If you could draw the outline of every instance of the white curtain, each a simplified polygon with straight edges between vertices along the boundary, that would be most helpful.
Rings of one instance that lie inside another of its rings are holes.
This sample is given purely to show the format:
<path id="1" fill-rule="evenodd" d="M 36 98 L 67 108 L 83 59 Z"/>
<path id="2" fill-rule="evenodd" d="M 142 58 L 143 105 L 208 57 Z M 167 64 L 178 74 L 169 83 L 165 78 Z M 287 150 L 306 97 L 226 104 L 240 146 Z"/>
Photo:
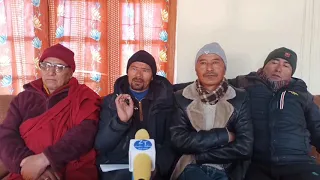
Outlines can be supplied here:
<path id="1" fill-rule="evenodd" d="M 315 94 L 320 95 L 320 0 L 305 0 L 304 12 L 303 27 L 303 32 L 302 37 L 300 57 L 299 68 L 299 75 L 307 84 L 311 93 Z"/>

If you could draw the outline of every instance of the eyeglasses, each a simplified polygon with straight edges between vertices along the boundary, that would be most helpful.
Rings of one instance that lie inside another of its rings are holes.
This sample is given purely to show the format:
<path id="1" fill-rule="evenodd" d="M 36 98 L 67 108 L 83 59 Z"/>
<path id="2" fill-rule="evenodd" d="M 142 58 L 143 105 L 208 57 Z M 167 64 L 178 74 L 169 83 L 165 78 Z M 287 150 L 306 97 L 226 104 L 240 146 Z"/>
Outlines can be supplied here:
<path id="1" fill-rule="evenodd" d="M 67 66 L 59 64 L 54 64 L 47 62 L 40 62 L 39 65 L 40 69 L 44 71 L 49 71 L 52 66 L 57 74 L 58 73 L 59 73 L 63 71 L 64 69 L 69 68 L 71 67 L 69 66 Z"/>

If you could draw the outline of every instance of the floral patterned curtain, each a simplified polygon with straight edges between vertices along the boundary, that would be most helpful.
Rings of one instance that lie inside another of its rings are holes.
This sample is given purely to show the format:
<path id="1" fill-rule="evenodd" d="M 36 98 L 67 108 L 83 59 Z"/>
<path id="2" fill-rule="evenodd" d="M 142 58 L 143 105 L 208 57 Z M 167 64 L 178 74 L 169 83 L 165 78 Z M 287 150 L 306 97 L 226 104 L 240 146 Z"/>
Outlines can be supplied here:
<path id="1" fill-rule="evenodd" d="M 30 0 L 0 0 L 0 94 L 16 94 L 22 91 L 22 86 L 26 83 L 39 77 L 38 76 L 35 65 L 35 62 L 45 47 L 48 47 L 48 38 L 44 35 L 47 33 L 46 26 L 40 23 L 42 21 L 46 21 L 48 18 L 47 6 L 46 1 L 43 1 L 40 6 L 40 1 Z"/>
<path id="2" fill-rule="evenodd" d="M 107 47 L 105 45 L 107 41 L 107 25 L 106 21 L 107 13 L 107 1 L 90 0 L 79 0 L 75 1 L 67 0 L 56 0 L 50 1 L 49 10 L 52 9 L 54 16 L 50 18 L 50 39 L 51 45 L 58 43 L 60 43 L 74 51 L 76 62 L 76 71 L 74 75 L 79 81 L 80 83 L 84 83 L 101 95 L 106 95 L 108 93 L 108 88 L 110 85 L 108 82 L 108 76 L 111 74 L 108 72 Z"/>
<path id="3" fill-rule="evenodd" d="M 171 45 L 168 38 L 175 38 L 175 32 L 171 33 L 168 28 L 173 25 L 175 26 L 175 21 L 174 16 L 170 16 L 170 21 L 174 21 L 174 24 L 169 24 L 169 12 L 171 13 L 170 5 L 169 0 L 128 0 L 121 3 L 121 18 L 120 22 L 121 35 L 120 42 L 122 53 L 121 60 L 122 64 L 122 73 L 125 73 L 126 65 L 128 59 L 132 54 L 140 49 L 146 50 L 154 56 L 157 62 L 158 70 L 157 74 L 168 78 L 168 72 L 170 76 L 170 80 L 174 79 L 171 71 L 169 70 L 170 64 L 173 59 L 170 53 L 169 56 Z"/>
<path id="4" fill-rule="evenodd" d="M 128 58 L 136 51 L 144 48 L 156 57 L 158 68 L 158 74 L 166 77 L 172 82 L 173 76 L 175 33 L 176 0 L 110 0 L 106 1 L 96 0 L 0 0 L 0 94 L 16 94 L 22 91 L 22 85 L 39 77 L 37 63 L 44 49 L 57 43 L 61 43 L 74 51 L 77 69 L 74 75 L 81 83 L 86 84 L 102 96 L 109 94 L 113 89 L 113 83 L 120 76 L 124 74 Z"/>

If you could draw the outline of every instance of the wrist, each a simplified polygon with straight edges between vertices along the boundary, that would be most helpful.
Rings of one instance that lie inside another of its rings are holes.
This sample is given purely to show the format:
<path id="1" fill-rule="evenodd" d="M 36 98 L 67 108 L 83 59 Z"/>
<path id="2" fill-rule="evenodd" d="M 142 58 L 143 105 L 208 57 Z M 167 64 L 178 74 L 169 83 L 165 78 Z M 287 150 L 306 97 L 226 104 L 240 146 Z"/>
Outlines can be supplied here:
<path id="1" fill-rule="evenodd" d="M 126 123 L 130 120 L 128 119 L 123 119 L 119 118 L 120 121 Z"/>
<path id="2" fill-rule="evenodd" d="M 45 166 L 49 166 L 50 164 L 49 160 L 48 159 L 44 153 L 39 154 L 41 155 L 41 158 L 42 162 Z"/>
<path id="3" fill-rule="evenodd" d="M 130 117 L 128 120 L 124 119 L 121 119 L 120 117 L 116 118 L 118 119 L 118 123 L 119 122 L 122 124 L 128 124 L 129 120 L 130 122 Z"/>

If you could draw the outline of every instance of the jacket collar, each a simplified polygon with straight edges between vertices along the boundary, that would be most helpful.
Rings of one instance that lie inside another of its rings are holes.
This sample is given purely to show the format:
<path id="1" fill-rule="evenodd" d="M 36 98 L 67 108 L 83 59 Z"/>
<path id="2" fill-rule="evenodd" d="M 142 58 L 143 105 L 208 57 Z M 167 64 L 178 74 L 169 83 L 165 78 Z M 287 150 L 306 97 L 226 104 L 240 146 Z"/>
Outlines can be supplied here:
<path id="1" fill-rule="evenodd" d="M 207 127 L 205 122 L 211 119 L 206 119 L 204 115 L 205 111 L 205 105 L 201 100 L 196 90 L 196 86 L 195 82 L 188 86 L 183 90 L 182 95 L 186 98 L 192 100 L 192 102 L 187 106 L 186 111 L 187 114 L 191 124 L 196 131 L 205 130 L 210 130 L 211 127 Z M 213 114 L 211 121 L 213 121 L 213 129 L 214 128 L 222 128 L 226 126 L 234 110 L 234 108 L 232 104 L 228 102 L 229 99 L 233 99 L 236 95 L 236 93 L 234 89 L 230 86 L 229 86 L 227 91 L 225 95 L 216 103 L 218 104 L 212 105 L 216 110 L 215 109 L 215 114 Z"/>
<path id="2" fill-rule="evenodd" d="M 124 76 L 123 76 L 117 79 L 114 85 L 114 92 L 117 94 L 129 94 L 133 97 L 134 97 L 131 92 L 129 88 L 130 88 L 129 82 L 128 80 L 128 76 L 126 75 Z M 150 85 L 148 93 L 145 98 L 146 99 L 152 100 L 154 99 L 153 90 L 150 88 L 152 88 L 151 86 L 151 82 Z"/>
<path id="3" fill-rule="evenodd" d="M 298 78 L 292 77 L 288 87 L 290 88 L 294 88 L 296 87 L 302 89 L 307 89 L 307 85 L 306 84 L 303 80 Z M 262 79 L 258 76 L 257 72 L 250 72 L 249 74 L 245 75 L 246 78 L 252 80 L 262 81 Z"/>
<path id="4" fill-rule="evenodd" d="M 172 106 L 173 104 L 173 100 L 172 102 L 173 96 L 173 88 L 172 84 L 165 78 L 158 75 L 154 76 L 152 81 L 150 84 L 149 91 L 146 97 L 144 98 L 153 101 L 151 106 L 155 106 L 159 105 L 163 106 Z M 116 109 L 115 103 L 114 101 L 116 97 L 116 94 L 121 94 L 126 93 L 124 94 L 129 94 L 133 97 L 129 89 L 128 75 L 125 75 L 117 79 L 114 85 L 114 92 L 112 97 L 112 103 L 109 104 L 109 108 Z"/>

